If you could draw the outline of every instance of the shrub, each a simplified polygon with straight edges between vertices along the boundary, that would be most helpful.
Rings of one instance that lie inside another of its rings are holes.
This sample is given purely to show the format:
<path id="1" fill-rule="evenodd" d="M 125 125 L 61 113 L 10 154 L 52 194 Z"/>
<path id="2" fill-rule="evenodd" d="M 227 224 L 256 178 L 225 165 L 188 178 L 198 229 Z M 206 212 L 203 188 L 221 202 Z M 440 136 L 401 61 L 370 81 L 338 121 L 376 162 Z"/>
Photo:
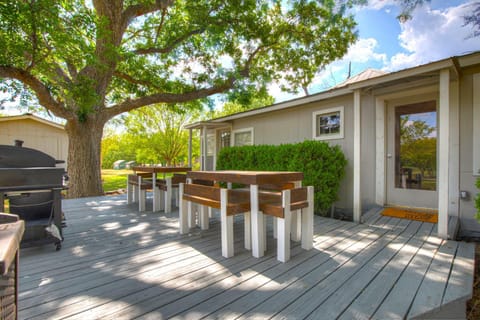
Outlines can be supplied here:
<path id="1" fill-rule="evenodd" d="M 276 146 L 270 145 L 246 146 L 226 148 L 222 149 L 218 156 L 216 167 L 219 170 L 247 170 L 270 171 L 299 171 L 304 173 L 303 185 L 313 185 L 315 189 L 314 201 L 315 203 L 315 212 L 321 214 L 326 214 L 327 211 L 338 198 L 338 193 L 340 182 L 344 175 L 344 171 L 347 161 L 341 149 L 337 146 L 331 146 L 325 142 L 313 141 L 307 141 L 297 144 L 285 144 Z"/>

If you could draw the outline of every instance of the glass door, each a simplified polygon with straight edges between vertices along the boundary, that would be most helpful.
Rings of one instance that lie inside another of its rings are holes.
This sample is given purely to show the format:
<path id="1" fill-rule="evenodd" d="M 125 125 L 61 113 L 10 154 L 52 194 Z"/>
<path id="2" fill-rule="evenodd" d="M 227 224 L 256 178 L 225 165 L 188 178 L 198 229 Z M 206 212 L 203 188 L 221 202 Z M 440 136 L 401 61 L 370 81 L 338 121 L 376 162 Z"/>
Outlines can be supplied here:
<path id="1" fill-rule="evenodd" d="M 438 203 L 437 180 L 437 114 L 435 101 L 427 101 L 418 103 L 405 105 L 393 105 L 389 109 L 387 168 L 387 203 L 391 205 L 413 207 L 436 208 Z"/>

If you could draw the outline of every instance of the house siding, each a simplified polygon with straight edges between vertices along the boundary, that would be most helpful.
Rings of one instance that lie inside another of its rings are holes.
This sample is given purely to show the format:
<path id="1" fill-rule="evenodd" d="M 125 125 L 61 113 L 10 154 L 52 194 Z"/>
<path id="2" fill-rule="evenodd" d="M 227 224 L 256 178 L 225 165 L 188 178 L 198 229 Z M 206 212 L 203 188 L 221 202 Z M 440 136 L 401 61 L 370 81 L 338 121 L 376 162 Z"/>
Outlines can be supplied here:
<path id="1" fill-rule="evenodd" d="M 459 214 L 462 234 L 469 236 L 480 236 L 480 225 L 475 218 L 476 209 L 474 206 L 474 198 L 478 191 L 475 186 L 476 177 L 473 174 L 473 122 L 473 74 L 465 74 L 462 78 L 460 85 L 460 191 L 467 191 L 470 195 L 469 199 L 459 199 Z"/>

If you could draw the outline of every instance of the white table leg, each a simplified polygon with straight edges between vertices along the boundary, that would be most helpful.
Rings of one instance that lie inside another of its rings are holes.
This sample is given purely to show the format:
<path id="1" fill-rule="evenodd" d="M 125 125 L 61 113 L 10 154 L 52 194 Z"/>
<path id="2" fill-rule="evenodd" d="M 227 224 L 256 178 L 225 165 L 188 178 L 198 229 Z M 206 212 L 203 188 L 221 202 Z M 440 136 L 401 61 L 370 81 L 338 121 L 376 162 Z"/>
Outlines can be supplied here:
<path id="1" fill-rule="evenodd" d="M 258 190 L 258 185 L 250 185 L 250 192 L 251 214 L 252 238 L 252 255 L 257 258 L 264 256 L 264 234 L 263 236 L 264 228 L 263 223 L 264 225 L 263 213 L 259 211 Z"/>
<path id="2" fill-rule="evenodd" d="M 133 201 L 133 193 L 134 189 L 132 184 L 130 184 L 127 180 L 127 204 L 131 204 Z"/>

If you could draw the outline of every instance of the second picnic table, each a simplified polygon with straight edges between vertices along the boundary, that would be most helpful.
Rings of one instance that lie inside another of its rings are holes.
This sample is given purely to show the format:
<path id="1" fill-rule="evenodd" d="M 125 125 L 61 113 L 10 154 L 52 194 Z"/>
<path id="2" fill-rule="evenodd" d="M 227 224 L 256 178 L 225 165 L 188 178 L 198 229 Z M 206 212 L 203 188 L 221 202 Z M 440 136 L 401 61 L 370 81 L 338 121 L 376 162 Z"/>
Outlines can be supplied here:
<path id="1" fill-rule="evenodd" d="M 141 165 L 143 166 L 133 166 L 132 169 L 135 173 L 139 172 L 146 173 L 152 173 L 153 199 L 153 207 L 152 211 L 160 211 L 160 206 L 161 198 L 159 189 L 156 185 L 158 174 L 163 174 L 163 179 L 167 173 L 178 173 L 187 172 L 191 171 L 191 167 L 183 166 L 147 166 Z M 165 208 L 165 212 L 170 212 L 169 208 Z M 169 198 L 167 195 L 167 199 Z"/>

